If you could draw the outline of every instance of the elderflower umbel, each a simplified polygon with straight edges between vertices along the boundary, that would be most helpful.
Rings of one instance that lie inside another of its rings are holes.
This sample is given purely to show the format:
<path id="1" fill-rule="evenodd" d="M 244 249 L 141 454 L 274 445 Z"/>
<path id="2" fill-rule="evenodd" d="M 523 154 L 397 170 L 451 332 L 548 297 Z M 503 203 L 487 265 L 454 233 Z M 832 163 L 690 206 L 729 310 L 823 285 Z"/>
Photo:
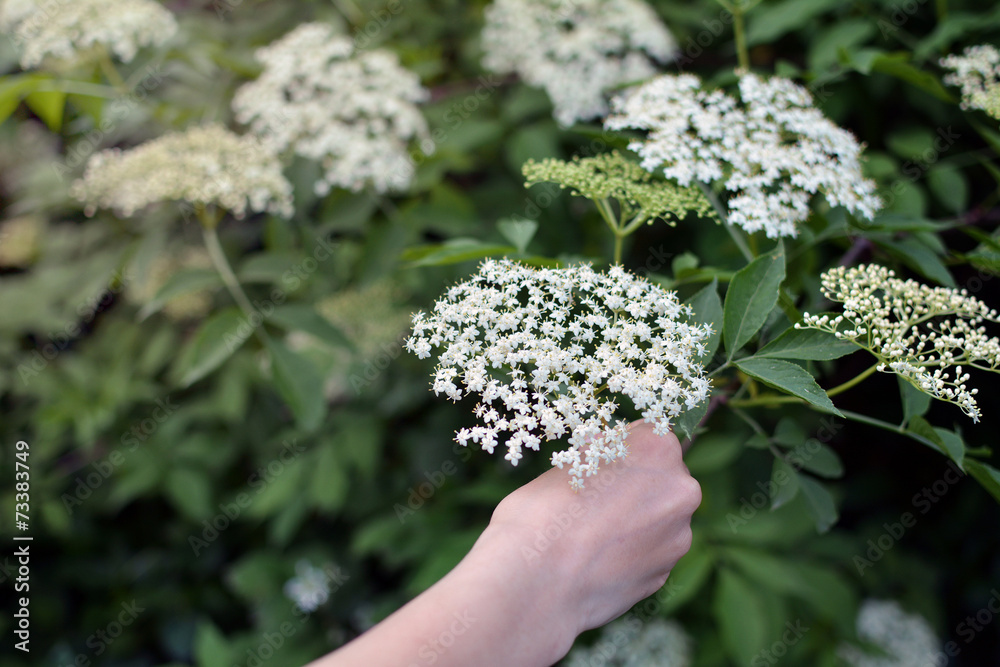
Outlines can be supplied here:
<path id="1" fill-rule="evenodd" d="M 481 396 L 475 412 L 484 424 L 459 430 L 455 440 L 465 446 L 471 440 L 492 454 L 499 434 L 508 431 L 506 459 L 516 466 L 525 448 L 537 451 L 541 443 L 568 436 L 569 449 L 552 454 L 552 464 L 561 469 L 568 465 L 573 489 L 583 488 L 583 477 L 595 474 L 601 464 L 626 455 L 627 422 L 617 417 L 618 395 L 625 395 L 658 434 L 667 434 L 675 417 L 706 399 L 710 386 L 697 360 L 704 351 L 703 340 L 710 335 L 710 328 L 683 322 L 692 309 L 679 303 L 675 295 L 614 265 L 605 275 L 585 265 L 539 270 L 504 259 L 485 261 L 469 281 L 451 287 L 429 315 L 418 313 L 413 317 L 413 334 L 406 342 L 407 349 L 423 359 L 440 349 L 432 387 L 455 402 L 472 393 Z"/>
<path id="2" fill-rule="evenodd" d="M 358 191 L 370 185 L 376 192 L 399 191 L 409 186 L 415 170 L 407 148 L 417 139 L 426 153 L 433 150 L 426 121 L 415 104 L 430 97 L 415 74 L 401 67 L 396 56 L 386 50 L 355 51 L 354 41 L 348 36 L 335 34 L 330 24 L 306 23 L 254 54 L 263 67 L 261 76 L 237 90 L 232 105 L 238 122 L 249 124 L 251 130 L 278 153 L 291 149 L 297 154 L 321 163 L 325 174 L 315 185 L 317 193 L 324 196 L 333 186 Z"/>
<path id="3" fill-rule="evenodd" d="M 487 8 L 482 36 L 485 68 L 501 74 L 516 73 L 530 85 L 544 88 L 552 101 L 556 120 L 565 127 L 577 121 L 605 115 L 608 110 L 604 95 L 610 89 L 652 76 L 656 72 L 654 62 L 666 62 L 674 58 L 677 48 L 675 40 L 651 7 L 641 0 L 497 0 Z"/>
<path id="4" fill-rule="evenodd" d="M 962 109 L 981 109 L 994 118 L 1000 119 L 1000 52 L 993 45 L 980 45 L 967 48 L 961 56 L 953 54 L 941 59 L 940 66 L 953 71 L 944 77 L 945 84 L 961 87 Z"/>
<path id="5" fill-rule="evenodd" d="M 197 205 L 215 205 L 241 218 L 249 210 L 258 212 L 267 211 L 287 218 L 292 215 L 291 185 L 284 177 L 277 157 L 252 136 L 239 136 L 217 124 L 165 135 L 128 150 L 110 149 L 94 155 L 88 162 L 83 178 L 74 183 L 71 191 L 74 196 L 87 203 L 89 215 L 98 207 L 114 209 L 126 217 L 152 203 L 177 200 Z"/>
<path id="6" fill-rule="evenodd" d="M 607 667 L 689 667 L 692 662 L 692 640 L 680 624 L 675 622 L 656 618 L 643 622 L 633 615 L 609 624 L 602 629 L 596 644 L 586 648 L 574 648 L 567 657 L 565 663 L 566 667 L 590 667 L 597 664 Z"/>
<path id="7" fill-rule="evenodd" d="M 795 328 L 813 328 L 833 333 L 836 337 L 850 341 L 873 354 L 879 361 L 878 370 L 897 374 L 922 391 L 938 399 L 956 404 L 977 423 L 981 414 L 974 397 L 979 392 L 965 385 L 970 376 L 963 369 L 970 367 L 997 372 L 1000 365 L 1000 339 L 987 336 L 983 322 L 1000 322 L 997 312 L 963 290 L 944 287 L 929 287 L 913 281 L 896 278 L 893 271 L 878 265 L 863 265 L 853 268 L 837 267 L 821 275 L 822 291 L 826 298 L 843 304 L 843 315 L 805 315 Z"/>
<path id="8" fill-rule="evenodd" d="M 773 77 L 765 80 L 752 73 L 743 73 L 739 81 L 741 103 L 721 90 L 707 91 L 695 75 L 663 75 L 612 101 L 613 114 L 604 123 L 609 130 L 636 129 L 649 131 L 646 139 L 633 141 L 628 147 L 640 155 L 644 169 L 660 173 L 686 187 L 694 181 L 707 184 L 718 181 L 730 192 L 728 221 L 751 233 L 763 229 L 768 237 L 797 236 L 797 225 L 808 218 L 810 198 L 820 192 L 832 206 L 840 205 L 857 215 L 870 220 L 879 206 L 874 183 L 862 176 L 860 158 L 861 146 L 852 134 L 829 121 L 815 106 L 808 91 L 788 79 Z"/>
<path id="9" fill-rule="evenodd" d="M 674 218 L 682 218 L 690 211 L 704 217 L 711 217 L 713 213 L 711 205 L 699 189 L 680 187 L 673 183 L 654 180 L 652 174 L 615 151 L 610 153 L 587 158 L 574 157 L 570 162 L 551 158 L 540 161 L 529 160 L 521 167 L 528 186 L 543 182 L 554 182 L 562 188 L 569 188 L 572 193 L 596 201 L 614 199 L 618 201 L 626 217 L 635 223 L 649 222 L 660 217 L 670 224 L 675 224 Z"/>
<path id="10" fill-rule="evenodd" d="M 151 0 L 0 0 L 0 30 L 10 35 L 20 51 L 20 62 L 23 68 L 35 67 L 48 58 L 61 61 L 73 60 L 95 47 L 106 48 L 124 62 L 130 62 L 141 47 L 163 44 L 177 31 L 177 24 L 172 14 L 159 3 Z"/>
<path id="11" fill-rule="evenodd" d="M 939 640 L 927 621 L 920 615 L 906 613 L 896 601 L 869 600 L 862 604 L 856 621 L 858 637 L 877 646 L 885 652 L 886 656 L 871 655 L 858 647 L 850 644 L 842 644 L 837 650 L 837 655 L 853 667 L 932 667 L 942 664 L 937 660 L 941 653 Z"/>

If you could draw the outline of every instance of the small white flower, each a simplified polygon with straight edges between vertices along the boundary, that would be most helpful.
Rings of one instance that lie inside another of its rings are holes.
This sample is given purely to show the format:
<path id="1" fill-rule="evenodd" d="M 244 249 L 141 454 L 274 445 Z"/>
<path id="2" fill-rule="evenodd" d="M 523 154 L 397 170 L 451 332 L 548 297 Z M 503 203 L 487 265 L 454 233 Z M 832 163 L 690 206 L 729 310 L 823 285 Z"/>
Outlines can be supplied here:
<path id="1" fill-rule="evenodd" d="M 283 590 L 286 597 L 293 601 L 302 610 L 306 612 L 313 612 L 329 599 L 331 591 L 331 578 L 323 570 L 312 565 L 308 561 L 300 560 L 295 567 L 296 575 L 285 583 Z"/>
<path id="2" fill-rule="evenodd" d="M 485 68 L 498 73 L 516 73 L 530 85 L 544 88 L 553 102 L 555 119 L 564 126 L 607 114 L 608 110 L 604 95 L 613 88 L 652 76 L 656 72 L 654 62 L 666 62 L 674 58 L 677 48 L 675 40 L 651 7 L 641 0 L 496 0 L 486 11 L 486 22 L 482 36 Z"/>
<path id="3" fill-rule="evenodd" d="M 20 61 L 23 68 L 35 67 L 48 58 L 60 61 L 73 60 L 94 47 L 106 48 L 124 62 L 130 62 L 141 47 L 163 44 L 177 31 L 177 24 L 172 14 L 159 3 L 151 0 L 0 0 L 0 30 L 10 35 L 21 52 Z"/>
<path id="4" fill-rule="evenodd" d="M 952 54 L 942 59 L 939 65 L 953 72 L 943 77 L 946 84 L 961 87 L 962 109 L 981 109 L 994 118 L 1000 119 L 1000 52 L 993 45 L 980 45 L 966 48 L 962 56 Z"/>
<path id="5" fill-rule="evenodd" d="M 747 72 L 739 78 L 740 102 L 721 91 L 705 91 L 696 75 L 663 75 L 612 101 L 613 114 L 604 122 L 607 129 L 636 129 L 648 131 L 647 139 L 633 141 L 628 148 L 640 154 L 642 167 L 654 173 L 658 171 L 684 187 L 696 181 L 708 184 L 719 181 L 731 195 L 728 203 L 729 221 L 752 233 L 763 229 L 768 237 L 797 236 L 797 225 L 808 218 L 810 198 L 821 193 L 832 206 L 840 205 L 858 216 L 871 220 L 880 205 L 873 182 L 861 176 L 860 146 L 855 137 L 823 116 L 804 87 L 777 76 L 766 80 Z"/>
<path id="6" fill-rule="evenodd" d="M 573 488 L 582 488 L 584 477 L 596 474 L 600 464 L 626 455 L 627 422 L 618 418 L 615 394 L 623 394 L 660 435 L 668 433 L 676 416 L 706 399 L 711 389 L 697 360 L 710 328 L 681 321 L 692 311 L 679 303 L 675 294 L 615 266 L 605 275 L 585 265 L 554 269 L 535 269 L 506 260 L 487 260 L 470 280 L 450 288 L 430 315 L 418 312 L 413 319 L 413 334 L 406 342 L 407 349 L 423 358 L 438 349 L 439 364 L 433 375 L 432 390 L 456 401 L 471 393 L 481 396 L 475 412 L 484 425 L 458 431 L 455 439 L 463 445 L 473 441 L 492 454 L 499 433 L 508 432 L 506 459 L 516 466 L 525 448 L 538 451 L 541 443 L 568 436 L 569 448 L 551 455 L 554 467 L 568 466 Z"/>
<path id="7" fill-rule="evenodd" d="M 680 624 L 674 621 L 655 618 L 643 622 L 632 615 L 604 626 L 594 646 L 574 648 L 567 657 L 565 663 L 567 667 L 591 667 L 598 664 L 607 667 L 689 667 L 692 662 L 692 640 Z"/>
<path id="8" fill-rule="evenodd" d="M 941 647 L 940 642 L 928 623 L 922 616 L 905 612 L 897 602 L 868 599 L 862 605 L 857 618 L 857 632 L 859 637 L 877 646 L 885 652 L 887 656 L 870 655 L 858 647 L 850 644 L 843 644 L 837 649 L 838 656 L 854 667 L 933 667 L 940 664 L 937 660 Z"/>
<path id="9" fill-rule="evenodd" d="M 401 67 L 395 54 L 384 50 L 356 51 L 351 37 L 335 34 L 331 25 L 306 22 L 277 41 L 256 51 L 256 59 L 265 66 L 260 77 L 237 90 L 232 105 L 238 122 L 249 124 L 251 130 L 278 153 L 291 149 L 298 155 L 320 162 L 325 173 L 315 187 L 321 196 L 335 186 L 357 191 L 370 186 L 377 192 L 400 191 L 409 186 L 415 171 L 408 149 L 415 139 L 426 153 L 433 150 L 426 122 L 416 104 L 430 97 L 416 75 Z"/>
<path id="10" fill-rule="evenodd" d="M 98 208 L 113 208 L 126 218 L 149 204 L 166 201 L 184 201 L 197 205 L 214 205 L 229 211 L 238 218 L 248 211 L 268 211 L 287 218 L 292 215 L 291 185 L 284 177 L 277 157 L 252 136 L 239 136 L 217 124 L 168 134 L 128 150 L 110 149 L 93 155 L 88 162 L 83 178 L 75 182 L 71 191 L 75 197 L 88 203 L 88 215 Z"/>
<path id="11" fill-rule="evenodd" d="M 978 390 L 967 388 L 968 373 L 962 372 L 965 366 L 996 372 L 1000 371 L 1000 340 L 987 335 L 983 322 L 1000 323 L 997 312 L 965 291 L 944 287 L 929 287 L 913 281 L 896 278 L 893 271 L 878 265 L 862 265 L 854 268 L 838 267 L 824 273 L 821 280 L 823 294 L 829 299 L 843 304 L 844 314 L 832 320 L 826 315 L 805 315 L 798 328 L 813 328 L 834 333 L 839 338 L 849 340 L 877 357 L 880 364 L 877 370 L 898 374 L 920 390 L 938 399 L 956 404 L 976 422 L 981 414 L 974 397 Z"/>

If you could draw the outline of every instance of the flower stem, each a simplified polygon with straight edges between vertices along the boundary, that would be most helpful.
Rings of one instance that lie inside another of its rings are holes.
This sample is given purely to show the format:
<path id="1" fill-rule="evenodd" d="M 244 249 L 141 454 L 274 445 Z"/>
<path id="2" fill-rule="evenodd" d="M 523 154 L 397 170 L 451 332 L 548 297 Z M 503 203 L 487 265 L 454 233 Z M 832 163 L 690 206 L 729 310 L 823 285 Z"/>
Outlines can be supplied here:
<path id="1" fill-rule="evenodd" d="M 198 208 L 198 216 L 202 223 L 203 236 L 207 250 L 213 264 L 234 300 L 249 318 L 254 314 L 255 310 L 246 294 L 243 290 L 227 259 L 219 241 L 216 229 L 218 221 L 203 208 Z M 266 340 L 257 327 L 253 330 L 261 342 L 266 344 Z"/>
<path id="2" fill-rule="evenodd" d="M 746 240 L 739 233 L 728 221 L 727 213 L 718 198 L 708 185 L 700 181 L 697 183 L 720 219 L 723 225 L 745 258 L 748 262 L 755 260 L 755 256 L 748 245 Z"/>
<path id="3" fill-rule="evenodd" d="M 769 394 L 765 394 L 754 398 L 728 401 L 731 407 L 745 407 L 770 406 L 778 404 L 797 403 L 808 404 L 805 400 L 796 396 Z M 827 391 L 827 395 L 832 397 L 844 392 L 858 384 L 876 371 L 879 363 L 873 365 L 855 377 Z"/>
<path id="4" fill-rule="evenodd" d="M 107 49 L 102 47 L 99 56 L 99 66 L 107 79 L 120 94 L 125 95 L 129 93 L 129 87 L 118 71 L 111 59 Z"/>
<path id="5" fill-rule="evenodd" d="M 744 19 L 746 9 L 744 0 L 734 0 L 732 4 L 732 10 L 734 21 L 734 29 L 735 43 L 740 70 L 749 71 L 750 67 L 750 63 L 749 54 L 746 42 Z"/>

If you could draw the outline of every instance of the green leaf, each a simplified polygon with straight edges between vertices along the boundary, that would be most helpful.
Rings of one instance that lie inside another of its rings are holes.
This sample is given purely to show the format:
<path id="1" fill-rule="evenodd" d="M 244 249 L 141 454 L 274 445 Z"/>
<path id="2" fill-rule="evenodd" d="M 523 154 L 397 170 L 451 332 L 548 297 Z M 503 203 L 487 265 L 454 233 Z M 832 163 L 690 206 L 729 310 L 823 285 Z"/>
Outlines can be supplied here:
<path id="1" fill-rule="evenodd" d="M 771 510 L 775 510 L 781 507 L 793 499 L 798 493 L 800 488 L 798 472 L 781 459 L 776 457 L 772 469 L 771 482 L 776 490 L 772 495 Z"/>
<path id="2" fill-rule="evenodd" d="M 923 416 L 929 408 L 932 398 L 930 395 L 922 391 L 909 382 L 898 376 L 897 378 L 904 414 L 904 424 L 909 423 L 912 418 Z"/>
<path id="3" fill-rule="evenodd" d="M 789 461 L 798 468 L 807 470 L 825 478 L 834 479 L 842 477 L 844 472 L 843 464 L 835 451 L 814 439 L 799 445 L 789 452 L 787 456 Z"/>
<path id="4" fill-rule="evenodd" d="M 795 447 L 806 441 L 807 435 L 805 431 L 795 418 L 789 417 L 782 417 L 776 425 L 772 439 L 776 443 L 788 447 Z"/>
<path id="5" fill-rule="evenodd" d="M 688 299 L 685 303 L 693 309 L 694 314 L 692 318 L 693 323 L 710 325 L 713 331 L 711 335 L 705 342 L 705 353 L 699 358 L 706 362 L 712 359 L 719 346 L 724 317 L 722 303 L 718 293 L 718 278 L 713 278 L 711 282 Z"/>
<path id="6" fill-rule="evenodd" d="M 300 428 L 307 431 L 315 430 L 321 423 L 326 410 L 326 404 L 323 388 L 323 378 L 317 373 L 313 364 L 304 357 L 292 351 L 279 341 L 267 338 L 267 346 L 271 356 L 273 378 L 276 387 L 291 409 Z"/>
<path id="7" fill-rule="evenodd" d="M 728 568 L 724 568 L 719 571 L 718 583 L 713 603 L 713 614 L 718 624 L 725 648 L 736 664 L 745 665 L 773 641 L 768 632 L 767 611 L 765 602 L 751 583 L 742 575 Z"/>
<path id="8" fill-rule="evenodd" d="M 833 497 L 825 486 L 808 476 L 799 475 L 799 485 L 806 502 L 807 507 L 816 524 L 817 532 L 821 534 L 826 532 L 837 522 L 839 515 Z"/>
<path id="9" fill-rule="evenodd" d="M 268 321 L 288 331 L 299 331 L 307 333 L 328 344 L 353 350 L 355 346 L 342 331 L 316 312 L 311 304 L 288 304 L 276 307 L 271 314 L 267 316 Z"/>
<path id="10" fill-rule="evenodd" d="M 35 91 L 28 94 L 25 99 L 27 106 L 38 115 L 53 132 L 57 132 L 61 129 L 66 99 L 66 93 L 59 91 Z"/>
<path id="11" fill-rule="evenodd" d="M 934 430 L 936 434 L 940 439 L 942 444 L 949 456 L 961 469 L 965 470 L 965 444 L 962 438 L 958 434 L 936 426 Z"/>
<path id="12" fill-rule="evenodd" d="M 523 218 L 510 218 L 499 221 L 497 224 L 498 229 L 503 237 L 517 248 L 518 253 L 525 253 L 527 247 L 537 231 L 539 225 L 536 221 Z"/>
<path id="13" fill-rule="evenodd" d="M 218 273 L 212 269 L 185 269 L 171 275 L 155 294 L 152 299 L 143 306 L 138 314 L 138 319 L 141 321 L 160 311 L 169 301 L 178 296 L 192 292 L 207 289 L 213 289 L 223 286 Z"/>
<path id="14" fill-rule="evenodd" d="M 800 366 L 790 362 L 776 359 L 766 359 L 749 358 L 736 361 L 736 366 L 745 373 L 763 382 L 768 385 L 803 399 L 824 411 L 830 412 L 839 416 L 843 416 L 830 400 L 825 391 L 817 384 L 812 376 Z"/>
<path id="15" fill-rule="evenodd" d="M 328 512 L 340 509 L 346 499 L 349 485 L 345 464 L 338 455 L 337 446 L 343 446 L 349 444 L 345 442 L 336 443 L 328 442 L 318 448 L 310 491 L 310 497 L 317 507 Z"/>
<path id="16" fill-rule="evenodd" d="M 0 124 L 12 114 L 24 96 L 34 90 L 40 83 L 50 79 L 49 75 L 28 74 L 7 76 L 0 78 Z"/>
<path id="17" fill-rule="evenodd" d="M 704 541 L 697 537 L 693 538 L 691 549 L 677 563 L 670 573 L 664 588 L 656 595 L 656 599 L 662 602 L 662 613 L 669 614 L 697 596 L 710 577 L 713 567 L 712 552 L 705 546 Z"/>
<path id="18" fill-rule="evenodd" d="M 705 434 L 699 438 L 696 445 L 685 454 L 685 463 L 692 474 L 699 475 L 710 473 L 722 469 L 737 459 L 742 452 L 744 444 L 742 437 L 736 433 L 713 433 Z"/>
<path id="19" fill-rule="evenodd" d="M 767 319 L 778 300 L 780 285 L 785 276 L 785 259 L 783 246 L 780 242 L 774 250 L 756 259 L 734 275 L 726 295 L 724 310 L 723 335 L 729 360 L 758 331 Z"/>
<path id="20" fill-rule="evenodd" d="M 186 467 L 179 467 L 168 470 L 165 482 L 166 493 L 175 506 L 191 519 L 196 521 L 210 517 L 212 512 L 211 499 L 211 482 L 205 470 Z"/>
<path id="21" fill-rule="evenodd" d="M 428 245 L 411 248 L 403 253 L 402 259 L 408 262 L 407 267 L 435 266 L 452 264 L 489 257 L 510 255 L 517 252 L 517 248 L 509 245 L 489 244 L 472 239 L 461 238 L 451 240 L 445 243 Z"/>
<path id="22" fill-rule="evenodd" d="M 747 22 L 747 44 L 751 46 L 764 43 L 772 43 L 789 32 L 800 29 L 812 19 L 825 13 L 841 4 L 835 0 L 785 0 L 771 4 L 762 5 L 749 12 Z"/>
<path id="23" fill-rule="evenodd" d="M 853 54 L 849 65 L 863 74 L 869 74 L 873 71 L 883 73 L 907 82 L 944 101 L 951 102 L 955 100 L 935 76 L 910 64 L 910 54 L 906 52 L 887 53 L 878 49 L 862 49 Z"/>
<path id="24" fill-rule="evenodd" d="M 966 463 L 967 471 L 1000 503 L 1000 471 L 990 465 L 974 459 L 969 459 Z"/>
<path id="25" fill-rule="evenodd" d="M 198 667 L 214 667 L 230 663 L 232 651 L 221 632 L 211 622 L 207 621 L 199 625 L 194 637 L 194 656 Z"/>
<path id="26" fill-rule="evenodd" d="M 697 406 L 691 409 L 686 410 L 674 420 L 674 432 L 684 439 L 692 439 L 698 427 L 707 412 L 709 400 L 705 400 Z"/>
<path id="27" fill-rule="evenodd" d="M 931 191 L 949 211 L 956 214 L 964 212 L 968 206 L 969 196 L 969 185 L 962 172 L 953 167 L 935 167 L 929 171 L 927 175 L 928 185 Z"/>
<path id="28" fill-rule="evenodd" d="M 766 345 L 755 354 L 753 358 L 773 358 L 807 360 L 831 360 L 839 358 L 858 350 L 858 346 L 848 341 L 838 339 L 833 334 L 815 329 L 809 328 L 798 329 L 791 327 Z"/>
<path id="29" fill-rule="evenodd" d="M 901 259 L 907 266 L 929 279 L 949 287 L 957 287 L 954 279 L 944 264 L 935 252 L 926 245 L 914 237 L 897 239 L 883 238 L 873 240 L 888 251 Z"/>
<path id="30" fill-rule="evenodd" d="M 179 355 L 176 371 L 182 386 L 187 387 L 209 374 L 239 349 L 251 334 L 251 327 L 237 307 L 231 307 L 216 313 L 203 322 L 191 341 Z"/>

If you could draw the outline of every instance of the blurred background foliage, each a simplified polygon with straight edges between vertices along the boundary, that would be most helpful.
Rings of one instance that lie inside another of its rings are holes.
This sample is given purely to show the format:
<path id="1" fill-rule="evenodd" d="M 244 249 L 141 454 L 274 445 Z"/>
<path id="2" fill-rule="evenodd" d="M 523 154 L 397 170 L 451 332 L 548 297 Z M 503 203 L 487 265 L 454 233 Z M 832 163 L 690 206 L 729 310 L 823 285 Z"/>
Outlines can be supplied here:
<path id="1" fill-rule="evenodd" d="M 14 651 L 11 613 L 0 615 L 3 665 L 302 665 L 359 634 L 447 572 L 471 546 L 500 498 L 548 467 L 543 455 L 512 469 L 503 460 L 456 448 L 450 435 L 474 418 L 428 392 L 429 364 L 401 352 L 410 312 L 429 307 L 445 286 L 469 274 L 481 256 L 502 253 L 605 262 L 612 241 L 590 206 L 545 184 L 526 189 L 519 169 L 526 159 L 593 154 L 609 148 L 598 125 L 559 128 L 544 92 L 480 68 L 483 2 L 347 0 L 177 0 L 163 3 L 181 23 L 175 39 L 120 68 L 131 93 L 111 92 L 97 66 L 22 72 L 9 39 L 0 40 L 0 154 L 0 390 L 3 517 L 13 515 L 13 444 L 21 438 L 31 445 L 32 654 Z M 781 660 L 783 664 L 835 665 L 837 644 L 854 637 L 857 606 L 866 597 L 899 599 L 962 649 L 947 665 L 1000 665 L 1000 619 L 965 643 L 958 625 L 985 606 L 1000 580 L 997 501 L 975 480 L 941 483 L 950 469 L 944 456 L 897 433 L 788 406 L 750 409 L 761 435 L 726 410 L 714 413 L 686 460 L 705 491 L 692 550 L 671 575 L 670 593 L 651 615 L 676 618 L 694 639 L 695 665 L 742 665 L 780 639 L 787 621 L 810 627 Z M 1000 10 L 991 1 L 765 0 L 747 16 L 752 67 L 806 83 L 827 115 L 866 142 L 869 171 L 888 207 L 872 225 L 859 226 L 838 211 L 818 212 L 800 237 L 787 244 L 788 290 L 803 310 L 820 311 L 819 272 L 843 259 L 883 262 L 927 282 L 965 287 L 994 307 L 1000 304 L 1000 249 L 997 239 L 1000 132 L 986 115 L 960 111 L 955 92 L 942 86 L 938 57 L 1000 37 Z M 438 145 L 405 195 L 383 196 L 337 190 L 321 198 L 312 193 L 318 167 L 298 160 L 285 171 L 295 187 L 295 216 L 287 221 L 261 214 L 221 223 L 223 247 L 250 298 L 264 304 L 277 290 L 285 301 L 262 326 L 279 351 L 269 353 L 255 337 L 232 347 L 221 334 L 238 324 L 232 301 L 203 252 L 197 223 L 181 205 L 159 205 L 126 220 L 102 210 L 89 217 L 67 191 L 90 154 L 107 147 L 127 147 L 193 123 L 220 122 L 236 129 L 229 103 L 236 88 L 260 72 L 252 53 L 305 21 L 329 21 L 367 46 L 389 48 L 432 90 L 424 111 Z M 720 226 L 693 220 L 674 228 L 655 224 L 636 234 L 626 251 L 626 265 L 690 297 L 714 276 L 732 275 L 744 262 Z M 880 374 L 837 399 L 838 407 L 893 422 L 918 419 L 959 430 L 969 449 L 996 446 L 998 383 L 980 385 L 984 419 L 974 427 L 953 406 L 926 403 L 899 390 L 895 377 Z M 734 36 L 711 0 L 650 0 L 681 45 L 683 68 L 718 84 L 733 80 Z M 813 437 L 825 443 L 824 455 L 809 467 L 837 501 L 833 528 L 821 533 L 804 492 L 771 509 L 751 500 L 772 477 L 772 446 L 793 449 Z M 328 573 L 329 599 L 308 615 L 296 610 L 285 587 L 303 561 Z M 813 365 L 824 387 L 852 378 L 869 364 L 858 355 Z M 118 636 L 101 639 L 125 604 L 141 609 Z M 878 542 L 906 511 L 917 518 L 904 534 Z M 537 233 L 524 245 L 511 219 L 537 220 Z M 9 545 L 1 556 L 5 588 L 14 576 Z M 777 318 L 766 325 L 765 337 L 788 326 Z"/>

